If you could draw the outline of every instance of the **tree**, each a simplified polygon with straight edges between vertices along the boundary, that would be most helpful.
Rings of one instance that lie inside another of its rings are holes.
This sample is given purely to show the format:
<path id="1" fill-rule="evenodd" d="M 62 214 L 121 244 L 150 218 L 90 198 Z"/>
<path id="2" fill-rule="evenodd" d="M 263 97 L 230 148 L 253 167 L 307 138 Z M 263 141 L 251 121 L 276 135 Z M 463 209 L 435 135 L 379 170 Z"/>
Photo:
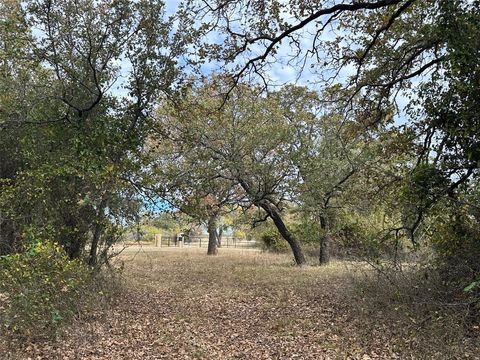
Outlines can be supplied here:
<path id="1" fill-rule="evenodd" d="M 170 93 L 174 82 L 180 77 L 175 61 L 185 43 L 176 35 L 171 35 L 172 24 L 169 20 L 162 21 L 164 5 L 161 1 L 64 1 L 37 0 L 20 7 L 17 3 L 18 22 L 24 26 L 26 34 L 22 39 L 23 52 L 9 53 L 8 58 L 12 65 L 23 64 L 25 54 L 30 63 L 28 71 L 35 70 L 38 75 L 17 92 L 24 97 L 4 116 L 8 121 L 2 122 L 7 138 L 18 135 L 19 164 L 11 176 L 2 178 L 1 212 L 17 224 L 22 242 L 50 239 L 60 242 L 72 258 L 82 257 L 85 246 L 89 243 L 88 262 L 95 266 L 100 255 L 106 256 L 107 249 L 118 237 L 125 223 L 134 220 L 142 205 L 138 190 L 130 180 L 145 177 L 143 147 L 149 131 L 149 116 L 160 93 Z M 13 155 L 15 148 L 9 145 L 4 151 Z M 128 65 L 129 71 L 121 68 L 121 63 Z"/>
<path id="2" fill-rule="evenodd" d="M 48 74 L 40 68 L 39 61 L 33 58 L 32 50 L 29 46 L 31 35 L 21 7 L 19 1 L 5 1 L 0 4 L 0 61 L 1 65 L 0 82 L 0 196 L 1 204 L 8 204 L 9 200 L 6 196 L 5 189 L 16 180 L 17 174 L 24 166 L 26 155 L 22 148 L 22 143 L 28 143 L 32 131 L 28 124 L 24 124 L 23 118 L 30 108 L 41 99 L 41 95 L 31 91 L 39 82 L 48 81 Z M 21 249 L 21 230 L 18 224 L 19 219 L 12 213 L 11 208 L 1 206 L 0 211 L 0 256 Z"/>
<path id="3" fill-rule="evenodd" d="M 314 93 L 290 88 L 264 96 L 246 85 L 239 87 L 225 104 L 222 92 L 226 87 L 221 78 L 216 78 L 212 81 L 191 88 L 182 99 L 164 113 L 159 114 L 159 132 L 179 145 L 170 157 L 160 157 L 157 167 L 162 168 L 181 165 L 184 174 L 192 177 L 192 182 L 196 181 L 205 189 L 209 189 L 214 196 L 219 188 L 213 182 L 222 182 L 221 188 L 231 194 L 230 202 L 246 208 L 254 206 L 262 209 L 267 217 L 272 220 L 280 233 L 290 245 L 297 264 L 302 265 L 305 260 L 300 244 L 288 227 L 282 215 L 283 211 L 293 202 L 299 179 L 298 169 L 293 161 L 302 140 L 298 138 L 299 123 L 311 121 L 315 116 L 316 97 Z M 295 111 L 290 109 L 293 100 L 298 105 Z M 308 134 L 299 134 L 304 138 Z"/>
<path id="4" fill-rule="evenodd" d="M 204 55 L 210 61 L 215 60 L 233 76 L 233 87 L 242 77 L 256 75 L 266 88 L 272 81 L 269 77 L 269 71 L 280 62 L 300 74 L 310 72 L 316 77 L 311 81 L 322 89 L 335 89 L 335 101 L 341 113 L 365 125 L 363 131 L 375 131 L 377 125 L 383 125 L 393 118 L 402 123 L 407 122 L 406 134 L 415 133 L 420 164 L 433 153 L 441 154 L 436 159 L 449 169 L 443 173 L 446 178 L 467 181 L 479 169 L 476 156 L 478 125 L 476 88 L 466 84 L 474 84 L 478 71 L 478 44 L 477 40 L 479 3 L 465 0 L 449 1 L 381 0 L 368 2 L 314 3 L 303 1 L 286 4 L 273 0 L 248 4 L 241 1 L 194 2 L 197 6 L 191 15 L 213 20 L 204 26 L 210 31 L 217 31 L 221 36 L 205 38 L 202 46 L 212 50 Z M 447 181 L 438 198 L 444 197 L 458 186 L 459 181 Z M 461 149 L 460 157 L 453 155 L 453 148 Z M 218 45 L 217 40 L 224 42 L 224 46 Z"/>
<path id="5" fill-rule="evenodd" d="M 404 157 L 409 159 L 401 176 L 408 191 L 397 191 L 395 199 L 388 198 L 403 209 L 403 224 L 392 231 L 402 231 L 415 245 L 423 223 L 437 203 L 454 205 L 478 175 L 479 122 L 478 117 L 478 60 L 479 2 L 463 0 L 420 1 L 410 0 L 349 1 L 340 3 L 299 1 L 286 4 L 273 0 L 260 2 L 226 1 L 208 2 L 191 2 L 198 7 L 190 13 L 193 17 L 212 20 L 203 25 L 209 33 L 215 31 L 219 36 L 204 37 L 204 59 L 214 61 L 232 77 L 231 86 L 226 90 L 227 96 L 244 77 L 255 78 L 267 89 L 273 82 L 270 70 L 279 63 L 294 70 L 299 78 L 305 74 L 309 82 L 334 95 L 332 99 L 341 115 L 359 124 L 357 132 L 371 135 L 371 141 L 385 141 L 384 128 L 395 128 L 394 132 L 414 146 L 416 159 L 412 161 L 410 150 L 405 150 Z M 405 194 L 417 194 L 408 200 Z"/>
<path id="6" fill-rule="evenodd" d="M 217 227 L 220 217 L 232 211 L 232 207 L 240 201 L 242 196 L 232 189 L 230 181 L 217 176 L 216 172 L 206 155 L 198 150 L 198 135 L 195 131 L 201 128 L 203 120 L 197 112 L 194 123 L 191 118 L 184 118 L 175 113 L 174 106 L 169 107 L 166 102 L 159 109 L 156 127 L 160 136 L 151 139 L 151 157 L 154 164 L 156 183 L 150 189 L 154 197 L 158 197 L 167 202 L 174 208 L 189 216 L 199 222 L 206 224 L 209 236 L 207 255 L 216 255 L 221 230 Z M 190 107 L 189 111 L 199 111 Z"/>
<path id="7" fill-rule="evenodd" d="M 333 210 L 345 205 L 339 200 L 339 196 L 363 165 L 360 161 L 363 154 L 359 141 L 353 138 L 348 139 L 344 136 L 346 132 L 339 129 L 341 123 L 338 115 L 332 114 L 321 119 L 316 127 L 317 131 L 317 138 L 311 138 L 314 145 L 307 149 L 302 149 L 302 156 L 298 158 L 297 162 L 302 180 L 302 188 L 299 195 L 303 211 L 314 218 L 318 223 L 321 230 L 319 241 L 319 264 L 327 264 L 330 259 L 330 247 Z M 353 199 L 349 199 L 350 204 Z"/>

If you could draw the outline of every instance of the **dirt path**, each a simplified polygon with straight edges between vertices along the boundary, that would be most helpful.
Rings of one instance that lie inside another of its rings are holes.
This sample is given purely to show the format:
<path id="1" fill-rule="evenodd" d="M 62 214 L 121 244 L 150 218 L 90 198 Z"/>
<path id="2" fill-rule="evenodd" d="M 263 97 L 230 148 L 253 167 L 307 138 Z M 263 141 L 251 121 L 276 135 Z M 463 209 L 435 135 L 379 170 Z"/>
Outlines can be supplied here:
<path id="1" fill-rule="evenodd" d="M 122 255 L 127 282 L 123 293 L 117 304 L 105 312 L 92 313 L 89 317 L 70 329 L 55 342 L 27 345 L 22 356 L 26 359 L 282 359 L 332 359 L 459 358 L 466 354 L 475 359 L 471 341 L 449 344 L 450 353 L 445 353 L 444 348 L 435 350 L 435 341 L 429 341 L 432 335 L 427 328 L 416 329 L 406 317 L 391 318 L 382 311 L 372 312 L 356 294 L 346 267 L 338 264 L 325 268 L 307 267 L 299 269 L 289 265 L 290 258 L 249 251 L 222 250 L 220 256 L 207 258 L 201 251 L 128 252 Z M 427 343 L 433 346 L 426 348 Z"/>

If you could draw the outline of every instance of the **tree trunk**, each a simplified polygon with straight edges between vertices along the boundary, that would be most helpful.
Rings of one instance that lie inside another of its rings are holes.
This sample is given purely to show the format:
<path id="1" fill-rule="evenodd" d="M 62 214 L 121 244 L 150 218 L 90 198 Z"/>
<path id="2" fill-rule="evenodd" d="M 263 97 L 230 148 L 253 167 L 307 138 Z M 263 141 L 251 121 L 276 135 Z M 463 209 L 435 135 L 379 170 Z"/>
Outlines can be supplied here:
<path id="1" fill-rule="evenodd" d="M 95 266 L 97 263 L 97 258 L 98 246 L 101 233 L 101 229 L 102 227 L 98 221 L 95 226 L 94 232 L 93 236 L 89 255 L 88 264 L 91 266 Z"/>
<path id="2" fill-rule="evenodd" d="M 323 232 L 320 238 L 320 242 L 319 261 L 320 265 L 328 264 L 330 260 L 330 248 L 329 250 L 330 242 L 330 233 L 328 217 L 324 214 L 320 214 L 320 225 Z"/>
<path id="3" fill-rule="evenodd" d="M 67 254 L 70 259 L 77 259 L 81 257 L 86 241 L 88 237 L 88 230 L 84 231 L 81 231 L 82 225 L 78 217 L 74 214 L 66 209 L 63 212 L 62 216 L 64 225 L 68 230 L 66 233 L 59 237 L 60 242 Z"/>
<path id="4" fill-rule="evenodd" d="M 277 229 L 282 236 L 287 242 L 291 248 L 295 259 L 296 264 L 300 266 L 306 263 L 306 259 L 305 258 L 302 250 L 300 244 L 294 236 L 288 229 L 282 218 L 279 210 L 274 206 L 264 201 L 263 201 L 258 204 L 261 208 L 265 210 L 269 216 L 273 221 Z"/>
<path id="5" fill-rule="evenodd" d="M 104 198 L 101 202 L 98 209 L 96 218 L 96 222 L 92 239 L 92 241 L 88 261 L 88 265 L 95 266 L 97 263 L 97 259 L 98 247 L 102 231 L 101 217 L 103 216 L 104 210 L 107 204 L 107 200 Z"/>
<path id="6" fill-rule="evenodd" d="M 71 260 L 75 259 L 79 259 L 81 257 L 83 248 L 84 248 L 85 242 L 82 237 L 83 236 L 72 236 L 71 243 L 67 244 L 65 249 L 68 256 Z M 87 236 L 89 235 L 81 234 Z"/>
<path id="7" fill-rule="evenodd" d="M 216 230 L 217 247 L 221 249 L 222 243 L 223 227 L 220 227 L 217 232 Z"/>
<path id="8" fill-rule="evenodd" d="M 207 255 L 216 255 L 217 253 L 217 238 L 216 234 L 217 216 L 215 215 L 210 215 L 209 219 L 208 220 L 208 229 L 209 239 L 208 246 Z"/>
<path id="9" fill-rule="evenodd" d="M 0 256 L 6 255 L 14 253 L 18 245 L 20 245 L 20 236 L 17 231 L 13 222 L 9 220 L 3 220 L 0 216 Z"/>

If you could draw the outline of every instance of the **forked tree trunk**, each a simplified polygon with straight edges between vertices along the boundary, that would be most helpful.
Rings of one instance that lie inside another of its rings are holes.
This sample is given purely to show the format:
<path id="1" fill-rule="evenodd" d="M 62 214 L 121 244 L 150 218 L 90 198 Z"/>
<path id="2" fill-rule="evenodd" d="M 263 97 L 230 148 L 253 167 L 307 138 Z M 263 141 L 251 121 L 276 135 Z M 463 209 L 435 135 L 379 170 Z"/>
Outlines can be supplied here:
<path id="1" fill-rule="evenodd" d="M 277 229 L 281 235 L 288 243 L 293 253 L 295 259 L 296 265 L 302 265 L 306 263 L 306 260 L 302 250 L 300 244 L 292 233 L 288 229 L 282 218 L 279 210 L 275 206 L 263 201 L 258 204 L 261 208 L 265 210 L 269 216 L 273 221 Z"/>
<path id="2" fill-rule="evenodd" d="M 222 243 L 223 227 L 220 227 L 217 232 L 216 230 L 217 247 L 221 249 Z"/>
<path id="3" fill-rule="evenodd" d="M 327 216 L 321 213 L 320 218 L 320 225 L 323 232 L 320 238 L 319 262 L 321 266 L 329 263 L 330 259 L 330 235 L 329 222 Z"/>
<path id="4" fill-rule="evenodd" d="M 207 255 L 216 255 L 217 253 L 217 235 L 216 237 L 217 220 L 218 220 L 216 215 L 210 215 L 209 219 L 208 220 L 208 229 L 209 239 L 208 246 Z"/>

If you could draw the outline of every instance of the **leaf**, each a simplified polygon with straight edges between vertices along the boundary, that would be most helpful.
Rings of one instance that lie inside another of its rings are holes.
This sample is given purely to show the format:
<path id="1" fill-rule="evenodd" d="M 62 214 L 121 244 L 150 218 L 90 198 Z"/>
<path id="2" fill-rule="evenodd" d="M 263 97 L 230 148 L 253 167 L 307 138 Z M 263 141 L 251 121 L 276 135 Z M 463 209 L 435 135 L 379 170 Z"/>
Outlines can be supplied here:
<path id="1" fill-rule="evenodd" d="M 476 288 L 480 286 L 480 281 L 474 281 L 463 289 L 464 292 L 471 292 Z"/>

